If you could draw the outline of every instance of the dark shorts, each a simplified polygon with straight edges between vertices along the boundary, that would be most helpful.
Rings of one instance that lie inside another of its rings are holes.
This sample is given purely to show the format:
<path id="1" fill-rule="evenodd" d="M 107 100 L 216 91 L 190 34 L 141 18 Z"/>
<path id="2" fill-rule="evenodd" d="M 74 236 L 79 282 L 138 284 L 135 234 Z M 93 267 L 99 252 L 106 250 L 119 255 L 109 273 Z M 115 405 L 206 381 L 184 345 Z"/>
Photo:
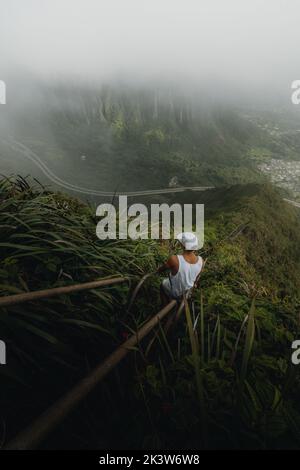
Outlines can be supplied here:
<path id="1" fill-rule="evenodd" d="M 165 294 L 170 298 L 175 300 L 179 300 L 179 297 L 177 297 L 173 295 L 171 286 L 170 279 L 168 278 L 164 278 L 161 283 L 162 288 Z"/>

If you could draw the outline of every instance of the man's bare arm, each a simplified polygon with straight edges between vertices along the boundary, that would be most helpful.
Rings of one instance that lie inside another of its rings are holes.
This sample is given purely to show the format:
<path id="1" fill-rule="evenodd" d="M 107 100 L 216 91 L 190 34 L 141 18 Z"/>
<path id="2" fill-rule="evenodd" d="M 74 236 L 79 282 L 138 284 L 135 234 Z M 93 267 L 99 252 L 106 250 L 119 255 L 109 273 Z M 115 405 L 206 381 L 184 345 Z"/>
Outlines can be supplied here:
<path id="1" fill-rule="evenodd" d="M 157 272 L 160 273 L 170 270 L 172 274 L 176 274 L 178 270 L 178 260 L 176 255 L 173 255 L 161 266 L 158 268 Z"/>

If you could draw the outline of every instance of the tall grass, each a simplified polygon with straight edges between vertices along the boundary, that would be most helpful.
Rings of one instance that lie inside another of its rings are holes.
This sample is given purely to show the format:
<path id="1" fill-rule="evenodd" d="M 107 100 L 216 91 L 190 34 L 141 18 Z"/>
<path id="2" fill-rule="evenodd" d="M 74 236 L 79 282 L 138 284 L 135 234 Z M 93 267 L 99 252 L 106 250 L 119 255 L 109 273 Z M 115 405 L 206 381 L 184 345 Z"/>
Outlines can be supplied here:
<path id="1" fill-rule="evenodd" d="M 52 193 L 37 184 L 32 186 L 25 179 L 1 179 L 0 184 L 0 296 L 88 281 L 120 274 L 130 275 L 133 282 L 146 272 L 154 269 L 156 262 L 157 245 L 151 242 L 98 240 L 96 236 L 96 220 L 94 208 L 64 195 Z M 8 366 L 0 370 L 2 389 L 0 404 L 0 411 L 13 411 L 14 402 L 6 391 L 18 388 L 20 397 L 33 390 L 33 401 L 44 403 L 48 396 L 60 394 L 66 386 L 82 375 L 124 339 L 124 335 L 141 322 L 152 312 L 151 305 L 133 319 L 128 319 L 128 328 L 122 324 L 130 286 L 125 284 L 32 302 L 0 309 L 0 323 L 1 339 L 6 341 L 9 355 Z M 16 400 L 22 405 L 18 392 L 14 391 Z M 149 297 L 152 291 L 148 289 Z"/>
<path id="2" fill-rule="evenodd" d="M 84 441 L 101 435 L 108 439 L 109 444 L 130 447 L 148 445 L 167 448 L 192 447 L 266 447 L 288 442 L 291 436 L 290 428 L 294 430 L 293 445 L 297 442 L 300 419 L 299 399 L 300 385 L 296 371 L 288 365 L 291 335 L 298 327 L 289 308 L 277 299 L 270 301 L 265 296 L 252 301 L 251 293 L 242 289 L 237 265 L 241 256 L 242 272 L 254 276 L 252 266 L 247 265 L 241 247 L 234 244 L 219 249 L 218 253 L 210 256 L 210 266 L 201 281 L 201 291 L 195 291 L 191 306 L 186 303 L 186 322 L 183 318 L 168 334 L 162 323 L 148 348 L 143 343 L 138 345 L 126 362 L 108 378 L 79 410 L 75 430 Z M 80 378 L 158 309 L 157 281 L 151 277 L 128 309 L 130 285 L 122 285 L 3 308 L 0 312 L 0 337 L 7 342 L 9 367 L 0 368 L 0 412 L 11 434 L 19 430 Z M 133 286 L 141 276 L 154 270 L 160 258 L 160 245 L 150 241 L 98 241 L 95 233 L 96 223 L 95 210 L 71 198 L 49 192 L 37 184 L 33 188 L 24 179 L 12 180 L 2 179 L 0 183 L 0 295 L 4 295 L 92 280 L 122 273 L 130 276 Z M 62 427 L 62 435 L 73 435 L 73 420 L 66 433 Z"/>
<path id="3" fill-rule="evenodd" d="M 243 384 L 247 374 L 247 369 L 252 349 L 254 340 L 255 332 L 255 321 L 254 317 L 255 311 L 255 298 L 253 298 L 251 304 L 250 310 L 248 315 L 246 335 L 244 348 L 243 353 L 241 369 L 240 379 Z"/>

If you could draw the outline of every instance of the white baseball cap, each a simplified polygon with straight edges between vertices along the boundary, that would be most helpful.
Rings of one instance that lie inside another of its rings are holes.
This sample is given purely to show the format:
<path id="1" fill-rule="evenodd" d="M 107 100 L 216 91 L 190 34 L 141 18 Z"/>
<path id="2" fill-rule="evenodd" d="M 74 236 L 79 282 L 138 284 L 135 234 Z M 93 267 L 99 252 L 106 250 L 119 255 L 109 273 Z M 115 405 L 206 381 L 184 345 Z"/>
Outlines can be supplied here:
<path id="1" fill-rule="evenodd" d="M 198 239 L 196 235 L 194 233 L 190 232 L 183 232 L 179 234 L 178 234 L 176 238 L 184 247 L 187 250 L 197 250 L 198 248 Z"/>

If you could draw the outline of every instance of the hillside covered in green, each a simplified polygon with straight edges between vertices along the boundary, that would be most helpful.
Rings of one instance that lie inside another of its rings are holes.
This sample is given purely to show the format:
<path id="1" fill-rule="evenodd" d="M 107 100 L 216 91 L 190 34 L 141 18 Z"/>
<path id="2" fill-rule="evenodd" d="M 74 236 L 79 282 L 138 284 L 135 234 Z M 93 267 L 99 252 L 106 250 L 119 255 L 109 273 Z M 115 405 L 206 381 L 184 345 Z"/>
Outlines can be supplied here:
<path id="1" fill-rule="evenodd" d="M 215 103 L 212 99 L 195 92 L 164 86 L 135 88 L 121 84 L 113 86 L 66 86 L 62 83 L 36 90 L 36 98 L 22 110 L 8 109 L 2 120 L 7 119 L 0 128 L 0 152 L 2 163 L 2 173 L 7 175 L 12 173 L 33 174 L 41 181 L 49 183 L 39 166 L 23 153 L 12 150 L 6 142 L 16 140 L 31 149 L 52 172 L 67 182 L 91 189 L 126 191 L 167 187 L 173 180 L 180 186 L 233 184 L 255 182 L 261 182 L 265 179 L 257 164 L 272 158 L 296 158 L 299 147 L 296 137 L 291 138 L 287 131 L 271 133 L 279 118 L 274 112 L 259 119 L 261 112 L 235 107 L 221 102 Z"/>
<path id="2" fill-rule="evenodd" d="M 299 370 L 291 362 L 291 343 L 299 335 L 300 241 L 300 219 L 298 210 L 286 204 L 270 185 L 249 184 L 232 186 L 198 194 L 186 192 L 179 201 L 205 203 L 206 220 L 205 243 L 201 253 L 207 260 L 200 284 L 184 314 L 168 333 L 164 333 L 164 323 L 157 328 L 156 335 L 150 334 L 45 441 L 44 448 L 152 448 L 157 449 L 194 448 L 298 448 L 300 441 Z M 142 275 L 153 271 L 174 249 L 173 243 L 167 244 L 149 240 L 99 241 L 95 234 L 96 223 L 95 208 L 63 194 L 48 191 L 23 179 L 13 180 L 1 179 L 0 188 L 0 296 L 82 282 L 119 274 L 129 275 L 131 283 L 2 308 L 0 312 L 0 336 L 7 344 L 8 364 L 0 369 L 0 411 L 3 428 L 1 442 L 6 442 L 83 377 L 159 309 L 159 276 L 148 279 L 131 310 L 127 305 L 133 289 Z"/>

